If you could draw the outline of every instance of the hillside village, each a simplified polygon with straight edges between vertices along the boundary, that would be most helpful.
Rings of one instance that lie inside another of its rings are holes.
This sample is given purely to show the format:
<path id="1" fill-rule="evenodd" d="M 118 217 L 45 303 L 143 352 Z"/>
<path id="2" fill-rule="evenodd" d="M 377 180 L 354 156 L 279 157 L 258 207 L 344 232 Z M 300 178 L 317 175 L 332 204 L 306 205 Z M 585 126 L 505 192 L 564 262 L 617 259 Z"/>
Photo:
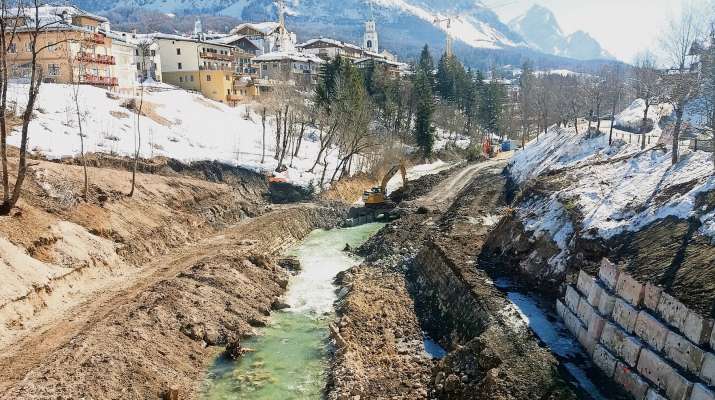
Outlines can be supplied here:
<path id="1" fill-rule="evenodd" d="M 453 2 L 468 17 L 453 15 L 425 0 L 374 1 L 345 17 L 333 2 L 319 3 L 343 23 L 363 14 L 360 43 L 301 35 L 312 2 L 207 2 L 197 15 L 213 6 L 275 10 L 276 19 L 243 20 L 218 32 L 204 28 L 204 19 L 191 13 L 193 31 L 117 30 L 108 7 L 83 0 L 90 12 L 73 5 L 21 1 L 0 8 L 0 400 L 48 399 L 355 400 L 715 400 L 715 9 L 684 4 L 660 29 L 659 45 L 628 62 L 618 61 L 586 32 L 564 33 L 550 10 L 536 4 L 508 29 L 484 3 Z M 414 59 L 399 59 L 385 36 L 386 11 L 412 12 L 439 32 L 443 47 L 420 45 Z M 516 47 L 476 66 L 461 56 L 485 35 L 501 37 Z M 526 39 L 545 30 L 549 40 Z M 517 66 L 511 51 L 521 51 Z"/>

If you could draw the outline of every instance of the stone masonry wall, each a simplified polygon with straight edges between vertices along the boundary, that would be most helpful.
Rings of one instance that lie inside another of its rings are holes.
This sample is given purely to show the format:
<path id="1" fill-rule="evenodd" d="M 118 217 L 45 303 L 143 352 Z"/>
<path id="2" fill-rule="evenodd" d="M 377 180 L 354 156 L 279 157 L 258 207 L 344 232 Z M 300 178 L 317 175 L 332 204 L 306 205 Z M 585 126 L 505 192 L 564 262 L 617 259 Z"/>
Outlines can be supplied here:
<path id="1" fill-rule="evenodd" d="M 637 400 L 715 400 L 715 332 L 712 321 L 689 309 L 662 289 L 649 283 L 643 284 L 604 258 L 596 278 L 580 270 L 576 286 L 568 286 L 563 300 L 557 300 L 557 310 L 568 328 L 591 355 L 594 362 L 607 376 L 622 386 Z"/>

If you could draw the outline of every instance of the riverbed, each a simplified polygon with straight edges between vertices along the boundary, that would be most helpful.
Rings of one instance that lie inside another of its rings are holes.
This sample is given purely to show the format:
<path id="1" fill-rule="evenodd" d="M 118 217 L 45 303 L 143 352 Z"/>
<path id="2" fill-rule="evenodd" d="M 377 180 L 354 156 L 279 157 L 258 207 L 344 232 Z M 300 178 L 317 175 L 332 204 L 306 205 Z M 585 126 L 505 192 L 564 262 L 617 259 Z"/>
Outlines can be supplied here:
<path id="1" fill-rule="evenodd" d="M 273 314 L 269 326 L 263 329 L 259 335 L 242 342 L 242 347 L 256 350 L 245 354 L 239 361 L 231 361 L 223 357 L 217 359 L 209 372 L 204 399 L 215 400 L 322 399 L 329 353 L 328 325 L 334 318 L 335 287 L 332 282 L 338 273 L 359 264 L 361 259 L 344 251 L 347 244 L 354 248 L 360 245 L 377 232 L 384 224 L 374 223 L 351 228 L 314 231 L 298 246 L 289 253 L 299 258 L 302 270 L 290 283 L 284 300 L 291 308 Z"/>

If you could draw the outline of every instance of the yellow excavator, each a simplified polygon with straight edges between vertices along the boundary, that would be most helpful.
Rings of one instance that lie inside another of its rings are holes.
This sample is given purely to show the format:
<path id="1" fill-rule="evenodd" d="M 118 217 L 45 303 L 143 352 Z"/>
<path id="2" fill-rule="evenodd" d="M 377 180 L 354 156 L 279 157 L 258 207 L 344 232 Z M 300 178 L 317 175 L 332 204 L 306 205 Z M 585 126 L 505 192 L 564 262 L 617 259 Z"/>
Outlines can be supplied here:
<path id="1" fill-rule="evenodd" d="M 400 162 L 400 164 L 392 166 L 383 179 L 380 187 L 375 187 L 370 190 L 364 192 L 363 196 L 363 200 L 365 207 L 372 208 L 380 208 L 386 206 L 388 202 L 386 190 L 387 185 L 391 178 L 399 171 L 402 175 L 403 185 L 407 185 L 407 174 L 404 162 Z"/>

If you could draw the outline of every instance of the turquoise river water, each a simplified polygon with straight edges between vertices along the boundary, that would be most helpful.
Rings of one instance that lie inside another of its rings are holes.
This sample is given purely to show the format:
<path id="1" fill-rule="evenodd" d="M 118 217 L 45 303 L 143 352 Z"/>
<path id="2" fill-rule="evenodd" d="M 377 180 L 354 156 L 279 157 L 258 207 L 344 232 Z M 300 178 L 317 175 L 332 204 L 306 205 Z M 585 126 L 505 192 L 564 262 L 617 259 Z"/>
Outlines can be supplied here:
<path id="1" fill-rule="evenodd" d="M 334 318 L 333 304 L 336 297 L 333 279 L 340 272 L 359 264 L 360 260 L 342 251 L 346 244 L 354 247 L 360 245 L 377 232 L 384 225 L 375 223 L 350 228 L 327 231 L 319 230 L 312 233 L 291 253 L 301 260 L 302 272 L 290 282 L 285 300 L 292 308 L 273 314 L 270 325 L 262 330 L 261 335 L 242 342 L 243 347 L 255 350 L 234 363 L 220 356 L 210 370 L 204 400 L 284 400 L 321 399 L 328 359 L 328 325 Z"/>

